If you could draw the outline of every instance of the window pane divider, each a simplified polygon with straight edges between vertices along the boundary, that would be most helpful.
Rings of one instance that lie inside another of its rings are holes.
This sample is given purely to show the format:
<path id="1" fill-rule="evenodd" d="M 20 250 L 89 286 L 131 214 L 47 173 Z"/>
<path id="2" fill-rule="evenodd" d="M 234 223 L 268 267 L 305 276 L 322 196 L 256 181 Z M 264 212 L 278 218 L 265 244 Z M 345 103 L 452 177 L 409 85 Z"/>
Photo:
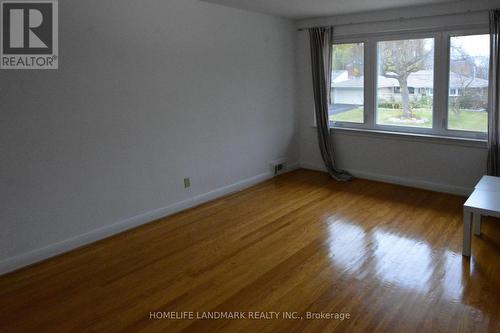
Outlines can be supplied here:
<path id="1" fill-rule="evenodd" d="M 374 128 L 376 120 L 376 91 L 377 61 L 376 42 L 372 39 L 368 39 L 365 44 L 365 81 L 364 85 L 365 91 L 365 128 Z"/>
<path id="2" fill-rule="evenodd" d="M 434 83 L 434 91 L 433 95 L 434 99 L 433 108 L 433 129 L 436 134 L 445 134 L 447 126 L 447 106 L 448 102 L 447 98 L 448 94 L 449 60 L 448 62 L 449 53 L 448 50 L 449 48 L 448 35 L 444 33 L 439 33 L 435 38 L 435 63 L 434 68 L 435 72 Z"/>

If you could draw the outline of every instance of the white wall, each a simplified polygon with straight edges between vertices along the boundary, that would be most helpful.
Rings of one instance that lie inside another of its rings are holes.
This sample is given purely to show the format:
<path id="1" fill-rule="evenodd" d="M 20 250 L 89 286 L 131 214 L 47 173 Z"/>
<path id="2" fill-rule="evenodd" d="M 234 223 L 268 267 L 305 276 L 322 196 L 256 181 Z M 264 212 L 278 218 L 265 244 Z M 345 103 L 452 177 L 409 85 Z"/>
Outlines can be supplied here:
<path id="1" fill-rule="evenodd" d="M 269 161 L 286 157 L 292 165 L 298 157 L 294 112 L 294 75 L 295 29 L 290 21 L 192 0 L 94 0 L 78 1 L 59 1 L 60 29 L 60 62 L 58 71 L 2 71 L 0 81 L 0 223 L 0 272 L 15 268 L 253 183 L 269 176 Z M 188 191 L 183 188 L 183 177 L 191 177 L 192 186 Z"/>
<path id="2" fill-rule="evenodd" d="M 333 138 L 336 151 L 336 156 L 339 166 L 348 170 L 360 177 L 431 189 L 445 192 L 465 194 L 469 192 L 486 171 L 487 150 L 484 144 L 458 142 L 447 140 L 443 141 L 433 139 L 415 138 L 375 133 L 364 133 L 342 130 L 333 130 Z M 394 30 L 397 25 L 402 30 L 434 29 L 443 26 L 449 27 L 463 25 L 478 27 L 487 25 L 488 21 L 487 13 L 473 13 L 465 15 L 439 17 L 435 19 L 427 16 L 446 12 L 446 8 L 440 5 L 435 7 L 416 8 L 350 15 L 297 22 L 299 27 L 319 25 L 354 23 L 336 29 L 336 36 L 361 36 L 367 33 L 383 33 Z M 323 163 L 318 149 L 316 128 L 313 127 L 314 106 L 310 68 L 309 42 L 306 31 L 297 32 L 297 74 L 296 78 L 297 92 L 296 100 L 300 127 L 300 165 L 307 168 L 322 169 Z M 480 9 L 487 8 L 492 2 L 480 2 L 454 7 L 448 11 L 462 11 L 475 8 Z M 408 17 L 408 21 L 381 22 L 395 17 Z M 380 23 L 363 23 L 363 22 L 381 20 Z"/>

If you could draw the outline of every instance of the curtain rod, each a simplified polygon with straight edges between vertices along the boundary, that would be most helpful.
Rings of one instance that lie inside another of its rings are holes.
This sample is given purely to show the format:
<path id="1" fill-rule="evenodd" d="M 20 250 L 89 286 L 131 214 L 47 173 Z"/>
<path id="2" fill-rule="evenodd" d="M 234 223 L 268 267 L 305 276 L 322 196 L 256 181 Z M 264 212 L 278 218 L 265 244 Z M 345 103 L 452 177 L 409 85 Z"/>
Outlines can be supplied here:
<path id="1" fill-rule="evenodd" d="M 319 26 L 315 26 L 298 28 L 297 31 L 303 31 L 307 30 L 311 28 L 327 28 L 334 27 L 347 26 L 361 24 L 371 24 L 378 23 L 393 22 L 407 20 L 412 20 L 429 18 L 433 18 L 451 16 L 456 16 L 460 15 L 477 13 L 484 12 L 489 12 L 489 9 L 482 9 L 480 10 L 470 10 L 463 12 L 451 13 L 435 15 L 429 15 L 414 17 L 402 17 L 395 19 L 376 20 L 360 22 L 352 22 L 339 24 L 335 25 Z"/>

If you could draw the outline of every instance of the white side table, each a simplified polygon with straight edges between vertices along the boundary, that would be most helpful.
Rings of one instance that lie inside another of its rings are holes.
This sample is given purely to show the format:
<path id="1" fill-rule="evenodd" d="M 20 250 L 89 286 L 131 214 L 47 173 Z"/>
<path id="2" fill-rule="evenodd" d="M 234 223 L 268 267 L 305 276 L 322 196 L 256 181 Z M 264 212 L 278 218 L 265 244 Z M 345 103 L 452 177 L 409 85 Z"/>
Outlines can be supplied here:
<path id="1" fill-rule="evenodd" d="M 488 176 L 483 176 L 480 181 L 479 181 L 475 187 L 475 189 L 487 190 L 494 191 L 500 191 L 500 177 Z"/>
<path id="2" fill-rule="evenodd" d="M 484 177 L 478 184 L 481 188 L 476 188 L 464 205 L 464 212 L 463 221 L 464 225 L 463 244 L 463 255 L 470 257 L 471 253 L 471 234 L 472 220 L 474 223 L 474 234 L 479 235 L 480 233 L 480 223 L 482 215 L 489 216 L 500 217 L 500 182 L 498 187 L 494 184 L 497 180 L 492 181 L 487 179 L 483 182 Z"/>
<path id="3" fill-rule="evenodd" d="M 494 191 L 499 192 L 500 192 L 500 177 L 489 176 L 485 175 L 481 179 L 477 184 L 474 189 Z M 475 235 L 480 235 L 481 225 L 481 216 L 476 216 L 475 220 L 473 220 L 473 224 L 474 232 Z"/>

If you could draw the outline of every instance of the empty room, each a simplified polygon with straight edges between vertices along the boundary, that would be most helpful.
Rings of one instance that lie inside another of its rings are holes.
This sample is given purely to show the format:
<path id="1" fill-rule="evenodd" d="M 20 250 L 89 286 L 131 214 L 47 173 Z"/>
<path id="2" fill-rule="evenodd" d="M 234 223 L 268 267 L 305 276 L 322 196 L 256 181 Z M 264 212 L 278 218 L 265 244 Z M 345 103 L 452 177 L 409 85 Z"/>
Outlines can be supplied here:
<path id="1" fill-rule="evenodd" d="M 0 0 L 0 333 L 81 332 L 500 332 L 500 0 L 85 0 Z"/>

